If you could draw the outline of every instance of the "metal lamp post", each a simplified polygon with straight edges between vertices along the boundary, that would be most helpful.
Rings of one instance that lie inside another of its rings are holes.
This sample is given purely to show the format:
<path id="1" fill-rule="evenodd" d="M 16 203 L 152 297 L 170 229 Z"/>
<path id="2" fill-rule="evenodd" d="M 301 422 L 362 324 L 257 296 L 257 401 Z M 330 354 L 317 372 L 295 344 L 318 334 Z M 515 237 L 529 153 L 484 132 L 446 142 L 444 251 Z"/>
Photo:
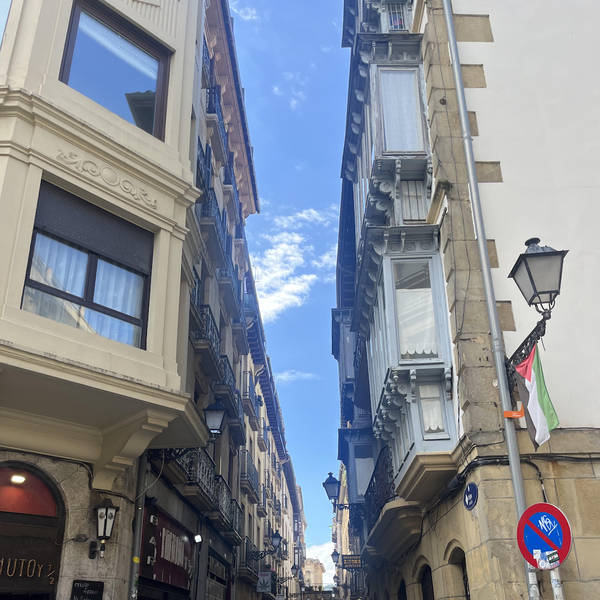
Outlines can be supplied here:
<path id="1" fill-rule="evenodd" d="M 271 548 L 261 551 L 256 551 L 251 553 L 250 555 L 251 559 L 260 560 L 266 556 L 274 554 L 279 549 L 282 539 L 282 537 L 277 530 L 271 535 Z"/>

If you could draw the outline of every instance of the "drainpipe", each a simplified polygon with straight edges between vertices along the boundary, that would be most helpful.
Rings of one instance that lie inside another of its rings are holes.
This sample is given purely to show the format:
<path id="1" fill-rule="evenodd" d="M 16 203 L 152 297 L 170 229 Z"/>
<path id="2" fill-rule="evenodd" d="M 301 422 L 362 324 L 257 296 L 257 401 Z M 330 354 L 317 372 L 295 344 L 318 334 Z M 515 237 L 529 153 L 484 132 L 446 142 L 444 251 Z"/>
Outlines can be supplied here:
<path id="1" fill-rule="evenodd" d="M 128 600 L 136 600 L 138 596 L 138 584 L 140 564 L 140 554 L 143 522 L 143 514 L 145 499 L 145 485 L 148 461 L 146 452 L 144 452 L 139 459 L 134 510 L 133 527 L 132 558 L 130 567 L 129 590 Z"/>
<path id="2" fill-rule="evenodd" d="M 505 365 L 505 352 L 493 285 L 480 197 L 465 95 L 451 4 L 451 0 L 442 0 L 448 36 L 453 75 L 457 96 L 459 113 L 467 170 L 475 233 L 482 268 L 483 284 L 489 321 L 494 361 L 503 411 L 512 411 L 510 392 Z M 518 444 L 513 420 L 505 417 L 504 422 L 507 451 L 516 507 L 517 516 L 519 519 L 526 507 Z M 539 600 L 540 596 L 537 581 L 536 570 L 524 560 L 529 600 Z"/>

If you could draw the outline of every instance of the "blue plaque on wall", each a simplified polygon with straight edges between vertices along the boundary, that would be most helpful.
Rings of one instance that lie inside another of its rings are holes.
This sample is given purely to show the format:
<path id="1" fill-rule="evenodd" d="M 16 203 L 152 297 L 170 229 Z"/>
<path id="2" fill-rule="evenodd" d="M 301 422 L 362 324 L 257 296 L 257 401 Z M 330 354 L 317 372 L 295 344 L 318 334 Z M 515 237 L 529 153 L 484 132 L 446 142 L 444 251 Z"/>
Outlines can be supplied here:
<path id="1" fill-rule="evenodd" d="M 478 499 L 478 488 L 476 484 L 471 482 L 466 486 L 463 497 L 463 502 L 466 509 L 470 511 L 476 506 Z"/>

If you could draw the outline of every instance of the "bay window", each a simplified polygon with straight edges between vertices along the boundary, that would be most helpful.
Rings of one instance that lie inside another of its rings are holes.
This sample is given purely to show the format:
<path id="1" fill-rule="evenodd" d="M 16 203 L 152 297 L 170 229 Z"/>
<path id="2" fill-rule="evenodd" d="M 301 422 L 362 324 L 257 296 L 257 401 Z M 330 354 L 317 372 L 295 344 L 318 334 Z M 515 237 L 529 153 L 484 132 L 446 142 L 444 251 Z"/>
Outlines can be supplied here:
<path id="1" fill-rule="evenodd" d="M 164 121 L 166 106 L 169 55 L 165 49 L 124 19 L 111 12 L 99 3 L 80 0 L 75 2 L 66 44 L 60 78 L 65 83 L 124 119 L 160 139 L 164 138 Z"/>
<path id="2" fill-rule="evenodd" d="M 153 238 L 152 234 L 118 218 L 44 181 L 41 188 L 22 303 L 23 310 L 123 343 L 137 347 L 145 348 L 147 306 Z"/>
<path id="3" fill-rule="evenodd" d="M 399 69 L 381 68 L 379 72 L 380 76 L 381 101 L 383 116 L 384 152 L 411 152 L 424 150 L 424 140 L 419 96 L 418 75 L 418 69 Z"/>

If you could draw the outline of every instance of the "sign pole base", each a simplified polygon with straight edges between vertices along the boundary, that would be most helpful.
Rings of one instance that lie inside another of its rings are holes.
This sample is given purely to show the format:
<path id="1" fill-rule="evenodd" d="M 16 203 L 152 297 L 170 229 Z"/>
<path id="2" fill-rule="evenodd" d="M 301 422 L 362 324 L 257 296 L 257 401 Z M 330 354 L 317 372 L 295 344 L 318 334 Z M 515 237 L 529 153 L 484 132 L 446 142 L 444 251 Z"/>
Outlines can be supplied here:
<path id="1" fill-rule="evenodd" d="M 560 576 L 559 569 L 557 568 L 550 571 L 551 584 L 553 593 L 554 600 L 565 600 L 562 584 Z"/>

